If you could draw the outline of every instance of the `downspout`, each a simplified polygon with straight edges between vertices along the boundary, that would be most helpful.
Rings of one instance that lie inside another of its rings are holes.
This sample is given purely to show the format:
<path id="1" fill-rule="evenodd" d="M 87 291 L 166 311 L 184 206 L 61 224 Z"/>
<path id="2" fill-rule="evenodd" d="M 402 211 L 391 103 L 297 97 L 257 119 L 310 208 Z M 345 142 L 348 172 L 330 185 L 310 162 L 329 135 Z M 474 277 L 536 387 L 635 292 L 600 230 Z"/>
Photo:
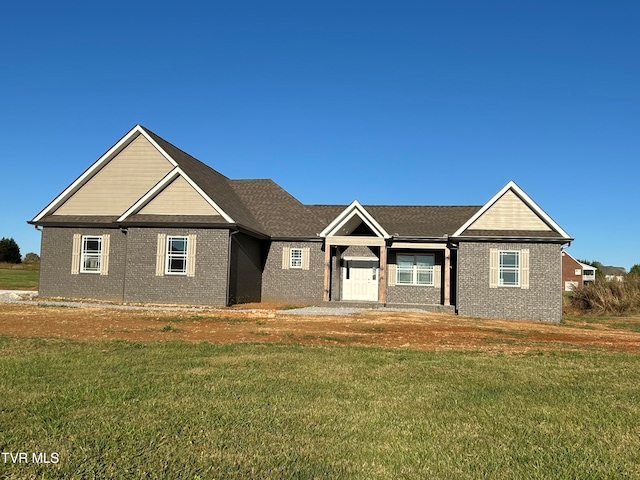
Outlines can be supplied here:
<path id="1" fill-rule="evenodd" d="M 122 294 L 122 301 L 125 302 L 126 288 L 127 273 L 128 257 L 128 251 L 129 247 L 128 242 L 128 228 L 124 227 L 120 227 L 120 231 L 125 237 L 125 246 L 124 269 L 123 281 Z"/>
<path id="2" fill-rule="evenodd" d="M 230 297 L 230 285 L 231 263 L 232 250 L 233 236 L 238 233 L 239 233 L 239 229 L 234 231 L 230 231 L 229 237 L 228 250 L 227 273 L 226 290 L 226 294 L 225 305 L 229 307 Z"/>

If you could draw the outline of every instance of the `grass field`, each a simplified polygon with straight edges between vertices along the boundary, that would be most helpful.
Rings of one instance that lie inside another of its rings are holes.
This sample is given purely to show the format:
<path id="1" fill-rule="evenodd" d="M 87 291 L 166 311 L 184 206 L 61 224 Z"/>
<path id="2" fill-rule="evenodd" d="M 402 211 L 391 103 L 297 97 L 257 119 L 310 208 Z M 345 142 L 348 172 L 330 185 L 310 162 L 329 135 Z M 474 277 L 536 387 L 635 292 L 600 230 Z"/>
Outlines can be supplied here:
<path id="1" fill-rule="evenodd" d="M 39 268 L 39 264 L 35 263 L 27 264 L 14 264 L 0 263 L 0 289 L 19 289 L 34 290 L 38 288 Z"/>
<path id="2" fill-rule="evenodd" d="M 98 342 L 0 337 L 0 443 L 3 452 L 58 453 L 58 464 L 0 463 L 0 478 L 474 478 L 640 478 L 640 357 L 634 354 L 593 351 L 556 351 L 511 355 L 475 352 L 423 352 L 374 348 L 311 346 L 275 344 L 225 344 L 173 342 L 142 344 L 118 341 Z"/>

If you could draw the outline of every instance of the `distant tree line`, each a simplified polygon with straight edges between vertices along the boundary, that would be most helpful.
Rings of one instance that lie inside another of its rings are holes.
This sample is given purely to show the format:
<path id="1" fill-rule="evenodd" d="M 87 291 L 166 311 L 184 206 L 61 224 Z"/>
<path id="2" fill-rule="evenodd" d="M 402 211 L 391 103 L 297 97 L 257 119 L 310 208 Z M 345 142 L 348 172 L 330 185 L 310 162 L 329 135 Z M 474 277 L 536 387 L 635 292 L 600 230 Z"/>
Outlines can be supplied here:
<path id="1" fill-rule="evenodd" d="M 3 237 L 0 241 L 0 263 L 6 263 L 19 264 L 23 262 L 26 263 L 36 263 L 40 261 L 40 258 L 38 254 L 31 252 L 25 255 L 24 259 L 22 259 L 19 246 L 18 245 L 13 238 L 7 238 Z"/>

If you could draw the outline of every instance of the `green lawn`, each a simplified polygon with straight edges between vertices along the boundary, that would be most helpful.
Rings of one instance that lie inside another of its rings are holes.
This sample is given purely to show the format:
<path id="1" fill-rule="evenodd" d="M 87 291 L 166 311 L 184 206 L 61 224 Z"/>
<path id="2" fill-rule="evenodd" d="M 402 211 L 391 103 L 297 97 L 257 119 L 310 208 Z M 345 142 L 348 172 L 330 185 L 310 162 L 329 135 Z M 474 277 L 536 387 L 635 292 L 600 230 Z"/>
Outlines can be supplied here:
<path id="1" fill-rule="evenodd" d="M 276 344 L 242 344 L 220 345 L 171 342 L 146 345 L 124 342 L 81 342 L 53 339 L 21 339 L 0 337 L 0 444 L 3 452 L 57 452 L 60 463 L 47 465 L 3 463 L 0 456 L 0 477 L 13 478 L 399 478 L 640 478 L 640 356 L 622 353 L 588 352 L 560 352 L 508 355 L 473 352 L 422 352 L 349 347 L 318 347 Z"/>
<path id="2" fill-rule="evenodd" d="M 14 265 L 10 264 L 0 263 L 0 289 L 36 289 L 38 286 L 39 270 L 39 264 L 20 264 Z"/>

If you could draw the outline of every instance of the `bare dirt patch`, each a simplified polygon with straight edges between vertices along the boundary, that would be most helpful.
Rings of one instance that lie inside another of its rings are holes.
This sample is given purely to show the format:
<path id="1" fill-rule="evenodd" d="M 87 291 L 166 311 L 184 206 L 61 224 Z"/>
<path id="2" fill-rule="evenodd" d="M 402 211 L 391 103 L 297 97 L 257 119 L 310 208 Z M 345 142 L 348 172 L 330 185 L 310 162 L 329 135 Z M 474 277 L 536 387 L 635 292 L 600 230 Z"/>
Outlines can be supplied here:
<path id="1" fill-rule="evenodd" d="M 116 339 L 140 342 L 179 340 L 194 342 L 204 341 L 217 343 L 238 342 L 283 342 L 290 343 L 377 346 L 388 348 L 406 348 L 424 350 L 482 350 L 508 352 L 524 352 L 534 350 L 582 349 L 619 350 L 640 352 L 640 331 L 626 330 L 611 327 L 605 322 L 583 325 L 573 321 L 559 325 L 535 322 L 475 319 L 448 314 L 368 311 L 343 317 L 289 315 L 266 309 L 244 312 L 233 309 L 192 312 L 115 310 L 110 308 L 75 308 L 17 304 L 0 304 L 0 335 L 31 337 L 54 337 L 84 340 Z M 624 321 L 640 323 L 640 318 L 630 319 Z"/>

